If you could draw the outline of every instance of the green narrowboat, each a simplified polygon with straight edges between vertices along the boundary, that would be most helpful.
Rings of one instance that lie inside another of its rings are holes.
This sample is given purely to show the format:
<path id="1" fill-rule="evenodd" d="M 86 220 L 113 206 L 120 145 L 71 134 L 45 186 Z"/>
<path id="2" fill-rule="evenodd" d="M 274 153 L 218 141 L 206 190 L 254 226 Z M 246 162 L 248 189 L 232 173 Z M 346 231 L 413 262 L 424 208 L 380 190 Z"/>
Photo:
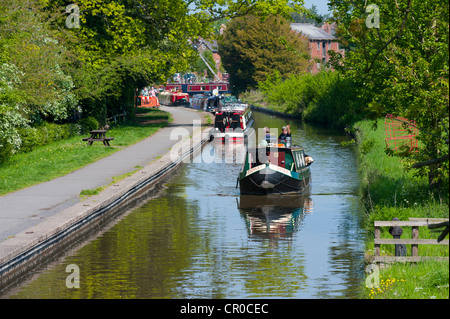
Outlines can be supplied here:
<path id="1" fill-rule="evenodd" d="M 313 162 L 312 156 L 306 155 L 303 148 L 299 146 L 290 146 L 288 141 L 288 147 L 284 142 L 270 143 L 264 141 L 257 147 L 248 149 L 242 171 L 239 174 L 238 180 L 241 194 L 246 195 L 292 194 L 301 194 L 309 188 L 311 181 L 311 177 L 310 166 Z"/>

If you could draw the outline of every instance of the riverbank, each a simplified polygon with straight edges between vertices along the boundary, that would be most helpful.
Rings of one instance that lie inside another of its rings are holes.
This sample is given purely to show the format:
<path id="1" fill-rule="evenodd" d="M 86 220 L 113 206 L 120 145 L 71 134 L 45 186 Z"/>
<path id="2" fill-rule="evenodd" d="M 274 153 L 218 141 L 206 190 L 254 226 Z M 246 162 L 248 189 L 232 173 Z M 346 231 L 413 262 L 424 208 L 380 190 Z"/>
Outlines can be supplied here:
<path id="1" fill-rule="evenodd" d="M 428 187 L 427 178 L 415 176 L 413 171 L 405 172 L 400 158 L 388 156 L 385 152 L 384 136 L 385 132 L 384 119 L 378 119 L 375 131 L 371 121 L 364 121 L 356 124 L 358 148 L 358 169 L 361 181 L 361 195 L 365 210 L 365 227 L 367 231 L 366 248 L 366 259 L 370 259 L 374 252 L 374 221 L 389 221 L 396 217 L 403 221 L 412 218 L 449 218 L 448 193 L 431 192 Z M 395 299 L 449 298 L 449 262 L 426 261 L 418 263 L 396 263 L 386 268 L 380 269 L 380 286 L 376 288 L 364 288 L 361 298 Z M 448 246 L 420 245 L 419 255 L 428 256 L 448 257 Z M 420 228 L 420 238 L 437 238 L 440 233 L 432 232 L 425 227 Z M 394 245 L 381 245 L 381 255 L 394 255 Z M 403 238 L 411 238 L 411 230 L 404 226 Z M 381 233 L 382 238 L 392 238 L 387 229 Z"/>
<path id="2" fill-rule="evenodd" d="M 142 193 L 152 189 L 186 158 L 209 139 L 204 135 L 209 128 L 202 130 L 193 127 L 193 121 L 203 121 L 202 113 L 182 108 L 162 108 L 171 113 L 175 120 L 167 127 L 162 129 L 140 142 L 114 153 L 80 169 L 50 181 L 38 184 L 0 197 L 0 286 L 4 286 L 27 272 L 35 266 L 39 266 L 64 247 L 70 245 L 91 232 L 98 231 L 100 224 L 109 219 L 111 214 L 119 214 L 128 201 Z M 87 198 L 80 198 L 81 189 L 96 189 L 101 186 L 101 192 Z M 122 178 L 111 183 L 112 178 L 121 174 Z M 173 136 L 173 130 L 181 134 Z"/>
<path id="3" fill-rule="evenodd" d="M 306 122 L 324 125 L 334 128 L 343 128 L 349 126 L 360 118 L 361 112 L 359 108 L 360 103 L 356 97 L 356 84 L 340 75 L 338 72 L 328 71 L 324 71 L 315 75 L 309 74 L 301 74 L 289 77 L 283 81 L 278 72 L 269 77 L 263 82 L 258 83 L 258 89 L 249 90 L 240 94 L 239 98 L 243 101 L 252 105 L 269 109 L 283 114 L 287 114 L 296 118 L 305 120 Z"/>
<path id="4" fill-rule="evenodd" d="M 109 137 L 114 137 L 110 147 L 106 147 L 100 142 L 96 142 L 89 147 L 81 138 L 87 136 L 78 134 L 72 137 L 38 147 L 29 152 L 24 152 L 13 155 L 10 159 L 0 165 L 0 196 L 40 183 L 48 181 L 76 170 L 119 151 L 124 148 L 134 144 L 152 135 L 162 128 L 167 126 L 173 119 L 170 118 L 170 113 L 155 109 L 138 108 L 136 119 L 132 118 L 125 120 L 127 121 L 120 120 L 116 123 L 112 123 L 110 128 L 106 134 Z"/>
<path id="5" fill-rule="evenodd" d="M 355 125 L 356 131 L 358 162 L 358 172 L 360 179 L 360 195 L 365 210 L 363 226 L 366 233 L 366 251 L 365 256 L 366 262 L 372 260 L 374 253 L 374 220 L 389 221 L 395 217 L 405 221 L 411 218 L 449 218 L 448 192 L 430 192 L 427 178 L 415 176 L 414 171 L 405 171 L 400 158 L 388 156 L 385 152 L 385 132 L 384 119 L 378 119 L 375 131 L 373 127 L 373 121 L 365 121 L 359 122 Z M 438 299 L 449 299 L 449 262 L 424 261 L 419 263 L 398 263 L 380 270 L 379 285 L 377 289 L 367 288 L 364 280 L 359 298 L 392 299 L 421 299 L 425 298 Z M 419 255 L 425 256 L 448 257 L 448 246 L 420 245 Z M 420 231 L 420 238 L 437 238 L 440 233 L 432 232 L 424 227 Z M 395 255 L 394 245 L 381 245 L 381 254 L 387 256 Z M 279 115 L 280 111 L 272 110 L 269 105 L 252 107 L 269 114 Z M 404 227 L 403 239 L 412 237 L 411 227 Z M 393 238 L 385 228 L 381 238 Z M 293 115 L 281 113 L 285 118 Z"/>

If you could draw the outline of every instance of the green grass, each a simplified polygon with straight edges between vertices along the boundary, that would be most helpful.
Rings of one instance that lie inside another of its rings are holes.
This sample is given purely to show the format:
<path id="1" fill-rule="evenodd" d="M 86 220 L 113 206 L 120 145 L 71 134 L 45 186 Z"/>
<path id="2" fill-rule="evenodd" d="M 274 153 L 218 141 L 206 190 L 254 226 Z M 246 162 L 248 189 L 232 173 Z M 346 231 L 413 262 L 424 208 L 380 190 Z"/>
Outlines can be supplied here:
<path id="1" fill-rule="evenodd" d="M 100 142 L 95 142 L 89 147 L 86 142 L 82 141 L 84 134 L 39 147 L 28 153 L 20 153 L 13 156 L 6 162 L 0 164 L 0 196 L 5 194 L 62 176 L 112 154 L 122 148 L 133 144 L 153 134 L 162 127 L 166 126 L 170 118 L 169 113 L 154 109 L 141 109 L 140 107 L 139 112 L 146 112 L 145 120 L 155 119 L 159 120 L 163 119 L 167 121 L 142 125 L 133 120 L 129 120 L 112 124 L 106 135 L 115 138 L 110 143 L 112 147 L 106 147 Z"/>
<path id="2" fill-rule="evenodd" d="M 380 269 L 378 287 L 365 287 L 363 293 L 362 298 L 369 299 L 449 299 L 449 262 L 429 261 L 415 264 L 407 263 L 399 263 L 384 269 Z"/>
<path id="3" fill-rule="evenodd" d="M 80 197 L 83 198 L 90 196 L 97 195 L 99 194 L 105 189 L 111 185 L 117 183 L 126 178 L 132 175 L 136 172 L 142 168 L 142 166 L 135 166 L 135 170 L 122 174 L 123 175 L 114 176 L 111 178 L 111 182 L 107 185 L 98 187 L 94 189 L 85 189 L 80 191 Z"/>
<path id="4" fill-rule="evenodd" d="M 358 123 L 359 137 L 359 170 L 361 178 L 361 183 L 365 199 L 381 205 L 407 207 L 419 201 L 423 201 L 429 198 L 428 182 L 426 177 L 419 177 L 414 175 L 415 171 L 405 171 L 400 157 L 388 156 L 385 152 L 385 130 L 384 119 L 379 119 L 376 123 L 377 130 L 373 130 L 373 121 L 364 121 Z"/>
<path id="5" fill-rule="evenodd" d="M 267 99 L 261 91 L 257 90 L 251 90 L 240 94 L 239 98 L 244 102 L 257 107 L 266 108 L 279 112 L 286 112 L 286 107 L 282 105 L 278 105 L 271 103 L 268 102 Z"/>
<path id="6" fill-rule="evenodd" d="M 374 121 L 365 121 L 357 123 L 358 155 L 359 173 L 361 181 L 361 193 L 366 214 L 364 222 L 367 231 L 366 256 L 371 256 L 374 252 L 373 236 L 374 230 L 373 224 L 375 220 L 388 221 L 396 217 L 403 221 L 412 218 L 449 218 L 448 195 L 444 195 L 430 191 L 426 177 L 415 176 L 414 171 L 405 171 L 400 157 L 386 155 L 385 148 L 385 132 L 384 119 L 378 119 L 374 130 Z M 398 263 L 390 266 L 380 272 L 385 281 L 380 283 L 380 289 L 364 289 L 362 298 L 448 298 L 449 268 L 448 262 L 425 261 L 416 264 Z M 448 246 L 434 245 L 419 245 L 419 256 L 427 256 L 448 257 Z M 437 238 L 439 233 L 430 231 L 427 227 L 419 227 L 419 238 Z M 381 255 L 394 256 L 394 245 L 380 245 Z M 411 238 L 411 227 L 403 227 L 402 239 Z M 381 238 L 392 238 L 387 228 L 382 228 Z M 407 249 L 410 256 L 410 248 L 408 244 Z M 395 283 L 391 280 L 396 279 Z"/>

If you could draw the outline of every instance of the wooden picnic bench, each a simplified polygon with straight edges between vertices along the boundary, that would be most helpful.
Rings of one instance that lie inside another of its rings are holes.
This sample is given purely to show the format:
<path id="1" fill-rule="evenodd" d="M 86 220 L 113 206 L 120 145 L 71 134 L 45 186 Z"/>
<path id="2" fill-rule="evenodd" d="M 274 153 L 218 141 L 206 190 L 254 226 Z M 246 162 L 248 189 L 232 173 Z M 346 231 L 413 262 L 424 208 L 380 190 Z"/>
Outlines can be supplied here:
<path id="1" fill-rule="evenodd" d="M 94 141 L 102 141 L 105 146 L 110 146 L 109 141 L 113 140 L 115 138 L 111 137 L 106 137 L 106 130 L 94 130 L 90 131 L 91 136 L 90 137 L 86 137 L 81 140 L 89 142 L 88 143 L 88 145 L 92 145 Z"/>

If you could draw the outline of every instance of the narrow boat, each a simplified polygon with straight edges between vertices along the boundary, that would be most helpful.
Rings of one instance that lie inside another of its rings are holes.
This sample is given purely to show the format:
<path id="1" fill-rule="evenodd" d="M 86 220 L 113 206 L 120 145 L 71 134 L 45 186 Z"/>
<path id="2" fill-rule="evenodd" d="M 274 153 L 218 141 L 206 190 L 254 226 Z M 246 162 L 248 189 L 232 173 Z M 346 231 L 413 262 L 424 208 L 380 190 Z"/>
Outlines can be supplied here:
<path id="1" fill-rule="evenodd" d="M 312 157 L 306 155 L 303 148 L 299 146 L 291 146 L 283 142 L 274 143 L 263 140 L 259 146 L 255 148 L 249 148 L 246 153 L 245 161 L 243 168 L 238 177 L 238 181 L 240 188 L 240 194 L 245 195 L 291 194 L 301 194 L 309 188 L 311 181 L 311 177 L 310 166 L 313 161 Z"/>
<path id="2" fill-rule="evenodd" d="M 192 96 L 191 101 L 191 107 L 195 109 L 202 110 L 204 110 L 206 102 L 206 101 L 208 97 L 206 94 L 196 94 Z"/>
<path id="3" fill-rule="evenodd" d="M 150 96 L 142 96 L 142 95 L 137 97 L 137 101 L 136 105 L 141 107 L 152 108 L 158 108 L 160 105 L 158 98 L 155 96 L 156 97 Z"/>
<path id="4" fill-rule="evenodd" d="M 208 96 L 205 103 L 203 111 L 208 112 L 215 114 L 219 109 L 219 105 L 220 97 L 212 95 L 213 96 Z"/>
<path id="5" fill-rule="evenodd" d="M 217 100 L 209 102 L 212 106 L 218 105 L 218 108 L 215 112 L 214 128 L 210 131 L 211 140 L 221 141 L 225 141 L 229 140 L 234 141 L 244 141 L 245 137 L 253 123 L 252 112 L 248 105 L 249 104 L 242 103 L 236 100 L 230 101 L 223 98 L 215 97 Z"/>
<path id="6" fill-rule="evenodd" d="M 219 109 L 219 101 L 221 100 L 221 96 L 215 95 L 211 92 L 203 94 L 198 94 L 194 95 L 191 99 L 191 107 L 195 109 L 197 109 L 215 114 Z"/>
<path id="7" fill-rule="evenodd" d="M 158 94 L 159 102 L 160 104 L 168 106 L 173 106 L 184 105 L 189 103 L 189 94 L 180 92 L 178 92 L 165 91 Z"/>
<path id="8" fill-rule="evenodd" d="M 191 95 L 198 94 L 202 94 L 213 91 L 213 90 L 217 90 L 219 94 L 224 94 L 229 93 L 229 82 L 209 82 L 207 83 L 168 83 L 164 86 L 167 91 L 174 90 L 180 92 L 186 93 Z"/>

